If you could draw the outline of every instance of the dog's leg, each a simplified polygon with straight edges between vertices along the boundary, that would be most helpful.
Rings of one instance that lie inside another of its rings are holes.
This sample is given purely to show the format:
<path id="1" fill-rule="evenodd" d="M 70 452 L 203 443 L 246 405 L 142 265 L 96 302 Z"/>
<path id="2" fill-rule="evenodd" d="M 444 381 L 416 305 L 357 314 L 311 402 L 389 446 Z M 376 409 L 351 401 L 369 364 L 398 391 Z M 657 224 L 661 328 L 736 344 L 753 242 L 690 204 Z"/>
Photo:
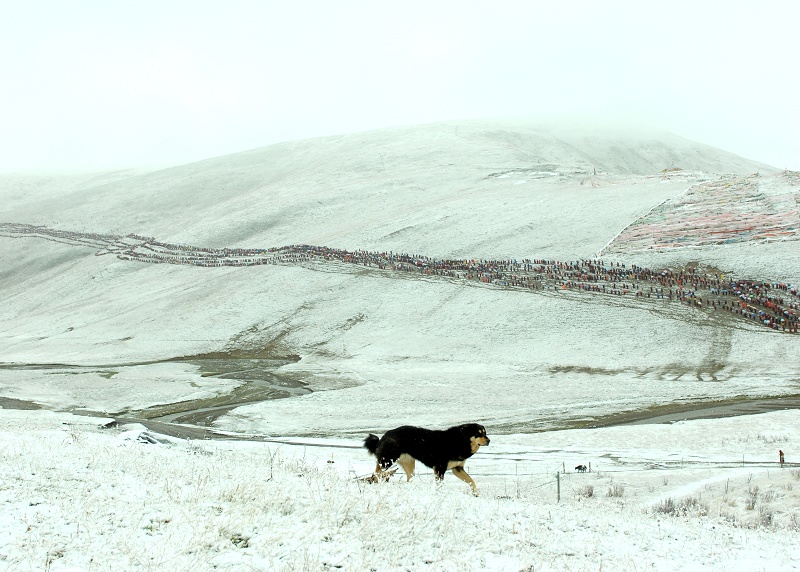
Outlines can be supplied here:
<path id="1" fill-rule="evenodd" d="M 391 468 L 397 460 L 390 458 L 379 458 L 374 474 L 368 478 L 369 482 L 377 483 L 378 482 L 385 482 L 389 480 L 392 475 L 396 472 L 396 468 Z"/>
<path id="2" fill-rule="evenodd" d="M 377 483 L 381 481 L 383 471 L 382 470 L 381 462 L 377 462 L 375 470 L 372 476 L 367 479 L 369 483 Z"/>
<path id="3" fill-rule="evenodd" d="M 407 454 L 403 454 L 398 458 L 397 462 L 403 469 L 407 476 L 407 482 L 411 480 L 411 479 L 414 474 L 415 466 L 415 459 Z"/>
<path id="4" fill-rule="evenodd" d="M 470 477 L 461 465 L 452 467 L 452 473 L 457 477 L 471 486 L 473 495 L 478 496 L 478 490 L 474 480 Z"/>
<path id="5" fill-rule="evenodd" d="M 376 465 L 375 471 L 373 477 L 373 482 L 379 482 L 386 481 L 391 476 L 388 472 L 389 467 L 391 466 L 392 462 L 386 459 L 379 459 Z"/>

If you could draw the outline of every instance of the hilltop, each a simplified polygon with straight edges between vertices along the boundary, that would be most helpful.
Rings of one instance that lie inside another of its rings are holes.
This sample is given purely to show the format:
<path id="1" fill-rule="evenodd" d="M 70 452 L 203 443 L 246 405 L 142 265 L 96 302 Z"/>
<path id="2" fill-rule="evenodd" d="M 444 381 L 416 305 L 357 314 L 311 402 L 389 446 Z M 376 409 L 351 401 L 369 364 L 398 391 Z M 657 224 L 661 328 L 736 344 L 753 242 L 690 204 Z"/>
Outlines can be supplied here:
<path id="1" fill-rule="evenodd" d="M 644 207 L 687 184 L 665 184 L 657 177 L 667 168 L 690 172 L 746 174 L 777 172 L 773 168 L 665 133 L 606 132 L 502 123 L 454 122 L 394 129 L 285 143 L 144 174 L 122 173 L 77 185 L 73 181 L 61 188 L 44 184 L 41 199 L 31 183 L 23 193 L 9 193 L 0 213 L 3 221 L 53 225 L 70 230 L 156 236 L 165 241 L 210 246 L 274 246 L 300 242 L 352 249 L 418 251 L 433 256 L 563 256 L 579 251 L 593 236 L 617 231 Z M 565 240 L 554 245 L 542 238 L 552 234 L 550 225 L 539 228 L 554 218 L 571 233 L 571 249 Z M 581 229 L 581 222 L 604 225 L 602 229 Z M 601 206 L 614 199 L 618 215 Z"/>

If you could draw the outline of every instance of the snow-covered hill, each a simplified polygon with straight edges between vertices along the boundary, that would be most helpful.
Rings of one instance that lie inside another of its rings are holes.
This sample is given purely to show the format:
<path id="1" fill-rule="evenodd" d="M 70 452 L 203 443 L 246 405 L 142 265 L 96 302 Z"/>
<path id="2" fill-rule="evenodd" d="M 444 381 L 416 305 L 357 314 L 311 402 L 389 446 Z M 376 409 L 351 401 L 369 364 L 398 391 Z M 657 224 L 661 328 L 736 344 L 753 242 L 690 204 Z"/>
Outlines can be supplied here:
<path id="1" fill-rule="evenodd" d="M 119 415 L 186 401 L 211 409 L 249 384 L 180 356 L 231 357 L 232 368 L 263 357 L 300 356 L 272 366 L 264 384 L 310 390 L 237 408 L 213 421 L 216 429 L 273 436 L 273 443 L 197 445 L 183 440 L 155 446 L 134 442 L 141 431 L 101 430 L 88 418 L 48 411 L 0 412 L 2 467 L 0 561 L 18 570 L 160 569 L 350 569 L 475 570 L 717 567 L 726 570 L 768 562 L 771 569 L 791 569 L 798 557 L 789 540 L 797 529 L 795 470 L 773 471 L 778 447 L 792 460 L 798 439 L 796 410 L 732 420 L 696 421 L 669 426 L 536 432 L 589 425 L 604 416 L 699 401 L 746 402 L 749 397 L 797 395 L 800 336 L 740 310 L 739 292 L 722 294 L 691 280 L 694 272 L 717 285 L 734 277 L 756 281 L 745 305 L 792 309 L 800 276 L 799 177 L 670 135 L 597 132 L 509 123 L 457 122 L 287 143 L 154 172 L 121 172 L 83 177 L 0 177 L 0 408 L 26 407 Z M 408 423 L 440 428 L 465 421 L 483 422 L 493 446 L 470 461 L 484 496 L 475 500 L 449 480 L 437 491 L 424 468 L 416 481 L 369 488 L 350 477 L 369 471 L 371 461 L 359 445 L 365 433 Z M 475 274 L 474 267 L 525 259 L 543 275 L 530 289 Z M 585 461 L 600 469 L 583 480 L 567 471 L 561 504 L 553 500 L 554 471 Z M 338 256 L 305 257 L 269 248 L 301 244 L 332 247 Z M 362 259 L 392 261 L 390 252 L 410 255 L 415 273 L 393 269 L 394 262 L 363 265 L 354 250 L 371 251 Z M 234 266 L 192 265 L 196 253 L 230 261 L 235 246 L 237 259 L 270 263 Z M 634 265 L 675 271 L 659 296 L 659 273 L 625 274 Z M 427 272 L 445 259 L 464 262 L 465 272 Z M 606 291 L 582 268 L 592 258 Z"/>
<path id="2" fill-rule="evenodd" d="M 95 246 L 8 235 L 1 237 L 0 361 L 24 363 L 125 364 L 230 350 L 301 356 L 301 360 L 280 370 L 316 390 L 309 396 L 244 407 L 219 421 L 225 427 L 278 433 L 349 432 L 407 421 L 409 414 L 441 415 L 442 424 L 470 417 L 510 427 L 541 426 L 670 401 L 795 392 L 798 337 L 743 323 L 731 325 L 714 314 L 651 300 L 556 291 L 525 292 L 437 277 L 402 277 L 374 269 L 337 264 L 210 268 L 143 264 L 115 258 Z M 60 195 L 52 181 L 37 191 L 21 192 L 19 181 L 3 190 L 2 220 L 83 232 L 151 235 L 162 241 L 205 247 L 271 247 L 297 243 L 453 258 L 512 258 L 587 259 L 609 250 L 609 262 L 646 265 L 698 262 L 725 274 L 783 282 L 797 281 L 797 234 L 769 240 L 748 235 L 727 245 L 702 242 L 709 229 L 695 223 L 691 247 L 643 248 L 638 229 L 653 223 L 654 212 L 681 212 L 689 195 L 698 222 L 707 209 L 721 221 L 726 207 L 715 199 L 731 181 L 758 207 L 737 217 L 786 215 L 790 229 L 798 187 L 795 176 L 669 135 L 591 133 L 506 124 L 447 123 L 283 144 L 151 173 L 110 175 L 101 183 L 70 180 Z M 5 374 L 3 390 L 8 397 L 24 398 L 36 384 L 52 385 L 53 376 L 30 374 L 22 386 Z M 70 402 L 93 410 L 93 394 L 64 386 L 33 391 L 44 403 L 49 390 Z M 312 406 L 324 411 L 313 428 L 296 426 L 296 411 Z M 191 387 L 200 374 L 187 365 L 185 375 L 160 378 Z M 679 214 L 660 217 L 670 226 Z"/>
<path id="3" fill-rule="evenodd" d="M 98 184 L 70 185 L 59 194 L 47 192 L 41 201 L 31 200 L 32 192 L 6 194 L 0 215 L 4 221 L 54 225 L 71 230 L 151 235 L 167 241 L 214 246 L 269 246 L 302 242 L 340 247 L 418 251 L 434 256 L 564 256 L 592 254 L 602 245 L 592 241 L 617 231 L 639 213 L 686 186 L 685 182 L 666 184 L 657 177 L 666 168 L 719 173 L 775 172 L 772 168 L 668 134 L 604 133 L 513 124 L 462 122 L 388 130 L 286 143 Z M 549 240 L 553 227 L 566 229 Z M 586 225 L 601 227 L 581 230 Z"/>

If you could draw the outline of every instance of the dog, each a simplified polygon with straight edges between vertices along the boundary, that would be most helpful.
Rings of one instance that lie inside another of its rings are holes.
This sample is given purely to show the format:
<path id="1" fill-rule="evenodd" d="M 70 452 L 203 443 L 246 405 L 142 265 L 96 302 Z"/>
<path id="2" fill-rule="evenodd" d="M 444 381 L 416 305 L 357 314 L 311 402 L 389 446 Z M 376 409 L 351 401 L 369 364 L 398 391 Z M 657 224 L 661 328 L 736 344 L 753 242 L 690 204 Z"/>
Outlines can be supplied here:
<path id="1" fill-rule="evenodd" d="M 578 472 L 584 473 L 588 470 L 587 469 L 586 465 L 581 465 L 583 464 L 575 466 L 575 470 Z"/>
<path id="2" fill-rule="evenodd" d="M 447 470 L 451 469 L 455 476 L 470 485 L 474 495 L 478 496 L 478 490 L 474 481 L 467 473 L 464 468 L 465 461 L 478 451 L 479 447 L 489 445 L 490 441 L 483 426 L 475 423 L 456 426 L 445 430 L 434 430 L 411 426 L 402 426 L 388 431 L 380 438 L 373 434 L 369 434 L 364 441 L 364 447 L 378 459 L 372 481 L 385 480 L 389 468 L 396 462 L 403 468 L 409 482 L 414 474 L 416 460 L 433 469 L 437 482 L 442 481 Z"/>

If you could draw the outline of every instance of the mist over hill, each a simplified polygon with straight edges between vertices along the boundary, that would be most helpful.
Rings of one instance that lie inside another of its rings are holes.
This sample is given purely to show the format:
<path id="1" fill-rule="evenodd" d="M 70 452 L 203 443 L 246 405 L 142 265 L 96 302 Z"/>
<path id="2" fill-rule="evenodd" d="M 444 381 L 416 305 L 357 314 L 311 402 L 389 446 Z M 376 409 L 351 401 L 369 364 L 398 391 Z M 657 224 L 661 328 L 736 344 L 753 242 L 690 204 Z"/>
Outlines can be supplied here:
<path id="1" fill-rule="evenodd" d="M 402 276 L 381 269 L 315 261 L 299 264 L 203 268 L 178 264 L 140 264 L 91 242 L 0 233 L 0 361 L 21 363 L 130 364 L 215 352 L 300 357 L 300 361 L 281 368 L 313 389 L 313 394 L 240 408 L 217 422 L 225 427 L 288 434 L 313 430 L 296 424 L 297 411 L 324 410 L 314 431 L 354 431 L 389 423 L 387 411 L 404 423 L 408 411 L 442 420 L 483 419 L 516 428 L 669 402 L 746 395 L 774 395 L 796 391 L 797 373 L 787 356 L 798 355 L 798 337 L 662 298 L 602 295 L 558 288 L 528 291 L 435 276 Z M 542 259 L 565 261 L 602 258 L 606 264 L 680 268 L 688 264 L 714 274 L 790 283 L 797 281 L 797 176 L 667 134 L 614 133 L 492 122 L 453 122 L 280 144 L 154 172 L 108 174 L 102 179 L 39 183 L 5 179 L 0 221 L 81 233 L 147 237 L 166 243 L 201 248 L 265 248 L 302 244 L 449 259 Z M 92 399 L 67 384 L 59 387 L 61 399 L 89 408 Z M 5 395 L 22 396 L 34 386 L 6 375 Z M 179 376 L 183 383 L 198 383 L 201 375 L 187 366 Z"/>

